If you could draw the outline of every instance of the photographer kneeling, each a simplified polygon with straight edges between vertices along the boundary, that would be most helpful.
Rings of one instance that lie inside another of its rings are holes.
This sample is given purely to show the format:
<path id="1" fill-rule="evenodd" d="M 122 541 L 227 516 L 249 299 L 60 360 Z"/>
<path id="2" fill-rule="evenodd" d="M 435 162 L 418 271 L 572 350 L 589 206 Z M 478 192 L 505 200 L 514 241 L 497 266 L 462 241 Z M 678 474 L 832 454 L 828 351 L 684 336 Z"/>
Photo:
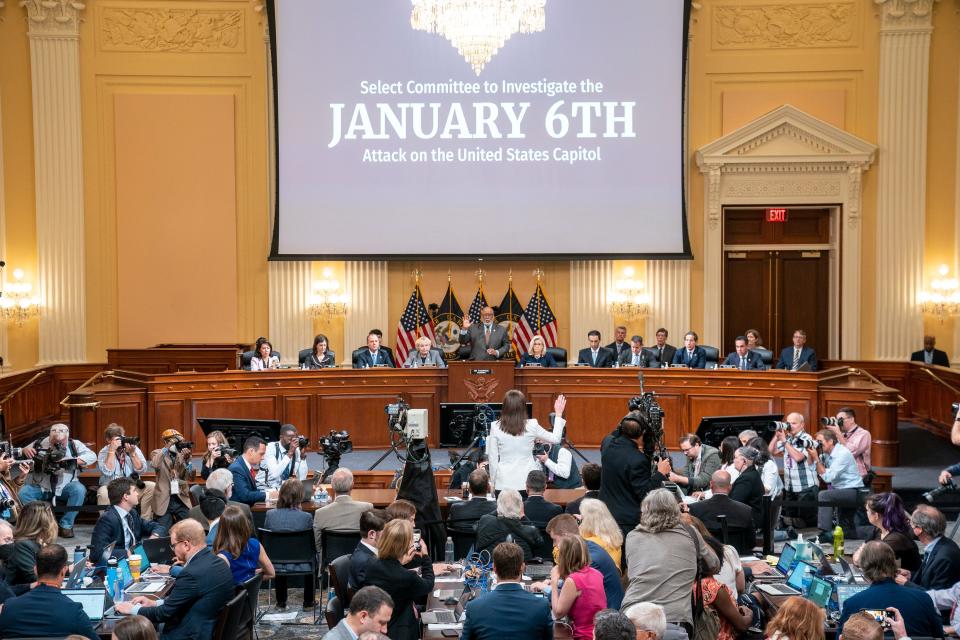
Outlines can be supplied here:
<path id="1" fill-rule="evenodd" d="M 107 486 L 112 480 L 120 478 L 129 478 L 137 485 L 140 494 L 141 517 L 146 520 L 152 519 L 152 502 L 155 483 L 142 481 L 140 476 L 147 470 L 147 461 L 139 447 L 140 439 L 136 437 L 126 437 L 123 427 L 112 422 L 105 430 L 104 434 L 107 445 L 98 452 L 97 463 L 101 476 L 97 493 L 97 505 L 110 505 Z"/>
<path id="2" fill-rule="evenodd" d="M 78 479 L 79 469 L 95 463 L 97 459 L 94 453 L 78 440 L 69 438 L 69 427 L 61 422 L 51 426 L 48 436 L 23 448 L 23 454 L 34 461 L 33 467 L 18 494 L 23 505 L 40 500 L 50 502 L 55 506 L 65 504 L 69 507 L 82 506 L 86 495 L 86 488 Z M 73 526 L 78 511 L 67 511 L 59 521 L 59 536 L 65 538 L 74 538 Z"/>

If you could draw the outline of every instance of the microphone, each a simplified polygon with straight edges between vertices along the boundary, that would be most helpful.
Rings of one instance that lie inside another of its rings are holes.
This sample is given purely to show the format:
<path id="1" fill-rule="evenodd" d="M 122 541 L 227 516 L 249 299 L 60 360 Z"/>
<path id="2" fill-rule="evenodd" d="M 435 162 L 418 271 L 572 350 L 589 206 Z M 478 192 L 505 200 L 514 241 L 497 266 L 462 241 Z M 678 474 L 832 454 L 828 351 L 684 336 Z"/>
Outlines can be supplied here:
<path id="1" fill-rule="evenodd" d="M 637 374 L 638 379 L 640 384 L 640 388 L 641 396 L 644 395 L 644 375 L 642 370 L 639 370 Z"/>

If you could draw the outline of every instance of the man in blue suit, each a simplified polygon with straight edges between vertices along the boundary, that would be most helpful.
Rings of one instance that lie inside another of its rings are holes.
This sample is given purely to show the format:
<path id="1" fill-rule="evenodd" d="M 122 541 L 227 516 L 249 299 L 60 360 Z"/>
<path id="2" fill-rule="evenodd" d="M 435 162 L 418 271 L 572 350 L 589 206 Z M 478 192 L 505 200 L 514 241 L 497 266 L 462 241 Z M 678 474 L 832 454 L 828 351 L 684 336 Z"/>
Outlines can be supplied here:
<path id="1" fill-rule="evenodd" d="M 614 351 L 600 345 L 601 341 L 601 335 L 599 331 L 595 330 L 588 331 L 588 342 L 590 346 L 579 351 L 578 358 L 578 364 L 583 365 L 590 365 L 591 367 L 600 368 L 612 367 L 616 362 Z"/>
<path id="2" fill-rule="evenodd" d="M 701 347 L 697 346 L 698 336 L 695 332 L 691 331 L 684 335 L 684 347 L 676 351 L 671 364 L 680 364 L 685 365 L 689 368 L 705 369 L 706 365 L 706 351 Z"/>
<path id="3" fill-rule="evenodd" d="M 266 453 L 266 442 L 258 436 L 250 436 L 244 443 L 244 452 L 228 467 L 234 478 L 232 500 L 252 506 L 256 503 L 267 501 L 267 492 L 258 489 L 256 479 L 260 465 Z M 276 490 L 269 493 L 275 494 Z"/>
<path id="4" fill-rule="evenodd" d="M 187 518 L 175 524 L 170 531 L 170 544 L 178 561 L 183 564 L 183 568 L 177 577 L 169 594 L 163 599 L 155 601 L 143 596 L 136 597 L 131 601 L 117 602 L 114 607 L 118 613 L 125 615 L 142 615 L 156 625 L 164 624 L 160 636 L 161 640 L 185 640 L 212 637 L 217 618 L 220 612 L 236 593 L 230 566 L 207 547 L 203 529 L 199 522 Z"/>
<path id="5" fill-rule="evenodd" d="M 735 366 L 736 368 L 744 370 L 760 370 L 765 369 L 763 362 L 762 356 L 748 349 L 745 336 L 738 336 L 735 340 L 735 351 L 729 354 L 722 364 Z"/>
<path id="6" fill-rule="evenodd" d="M 807 364 L 810 371 L 817 371 L 817 360 L 815 352 L 812 348 L 805 346 L 807 336 L 804 330 L 798 328 L 793 335 L 793 347 L 788 347 L 783 350 L 779 359 L 774 368 L 778 369 L 797 370 Z"/>
<path id="7" fill-rule="evenodd" d="M 91 540 L 91 562 L 98 564 L 106 564 L 107 558 L 103 557 L 104 551 L 109 544 L 116 543 L 112 555 L 119 559 L 128 557 L 128 551 L 139 545 L 144 535 L 149 536 L 159 536 L 163 531 L 163 527 L 157 522 L 146 522 L 141 519 L 135 508 L 139 501 L 140 496 L 137 486 L 130 478 L 121 477 L 113 480 L 107 485 L 107 493 L 111 508 L 103 511 L 94 528 Z"/>
<path id="8" fill-rule="evenodd" d="M 81 604 L 74 602 L 60 592 L 60 586 L 65 578 L 69 566 L 66 549 L 58 544 L 50 544 L 40 549 L 36 556 L 36 573 L 38 577 L 38 585 L 21 596 L 7 599 L 0 613 L 0 636 L 7 638 L 22 637 L 64 637 L 75 634 L 94 640 L 98 640 L 98 636 L 89 618 L 84 612 Z"/>
<path id="9" fill-rule="evenodd" d="M 553 638 L 553 625 L 549 600 L 535 595 L 524 590 L 521 581 L 524 566 L 522 549 L 514 543 L 505 542 L 497 545 L 493 553 L 493 565 L 498 581 L 494 590 L 468 603 L 460 640 L 500 640 L 513 637 L 535 640 L 540 639 L 545 640 Z"/>
<path id="10" fill-rule="evenodd" d="M 367 349 L 358 353 L 353 364 L 354 368 L 367 368 L 384 365 L 391 367 L 395 367 L 392 357 L 385 349 L 381 348 L 380 340 L 380 336 L 374 333 L 369 333 L 367 339 Z"/>

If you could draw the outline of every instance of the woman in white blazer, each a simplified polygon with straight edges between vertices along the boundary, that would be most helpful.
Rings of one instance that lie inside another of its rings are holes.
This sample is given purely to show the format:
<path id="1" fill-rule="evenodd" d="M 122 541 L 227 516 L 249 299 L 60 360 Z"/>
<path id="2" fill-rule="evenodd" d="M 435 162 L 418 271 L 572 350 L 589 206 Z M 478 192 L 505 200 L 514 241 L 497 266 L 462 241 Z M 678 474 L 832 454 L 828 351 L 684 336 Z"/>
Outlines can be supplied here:
<path id="1" fill-rule="evenodd" d="M 279 361 L 276 355 L 271 355 L 272 351 L 272 344 L 266 341 L 262 341 L 257 348 L 257 354 L 251 359 L 250 368 L 251 371 L 259 371 L 279 368 Z"/>
<path id="2" fill-rule="evenodd" d="M 554 406 L 556 416 L 553 431 L 548 431 L 539 425 L 536 419 L 526 419 L 526 399 L 519 390 L 510 390 L 504 396 L 500 419 L 491 424 L 489 437 L 486 442 L 486 450 L 489 461 L 488 465 L 491 485 L 498 491 L 512 488 L 525 493 L 527 476 L 530 471 L 541 469 L 533 454 L 534 441 L 538 439 L 552 443 L 561 443 L 565 422 L 562 416 L 567 401 L 563 395 L 557 396 Z"/>

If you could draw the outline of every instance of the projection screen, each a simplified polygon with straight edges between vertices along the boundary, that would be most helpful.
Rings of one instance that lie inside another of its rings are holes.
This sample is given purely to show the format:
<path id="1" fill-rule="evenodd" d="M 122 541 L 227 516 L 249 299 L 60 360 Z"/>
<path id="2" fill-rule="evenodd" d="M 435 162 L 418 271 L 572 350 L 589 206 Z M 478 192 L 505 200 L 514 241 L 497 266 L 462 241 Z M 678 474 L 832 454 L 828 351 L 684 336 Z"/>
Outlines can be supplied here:
<path id="1" fill-rule="evenodd" d="M 689 257 L 684 198 L 683 97 L 688 0 L 275 0 L 268 4 L 273 51 L 277 178 L 276 213 L 271 259 L 589 258 Z"/>

